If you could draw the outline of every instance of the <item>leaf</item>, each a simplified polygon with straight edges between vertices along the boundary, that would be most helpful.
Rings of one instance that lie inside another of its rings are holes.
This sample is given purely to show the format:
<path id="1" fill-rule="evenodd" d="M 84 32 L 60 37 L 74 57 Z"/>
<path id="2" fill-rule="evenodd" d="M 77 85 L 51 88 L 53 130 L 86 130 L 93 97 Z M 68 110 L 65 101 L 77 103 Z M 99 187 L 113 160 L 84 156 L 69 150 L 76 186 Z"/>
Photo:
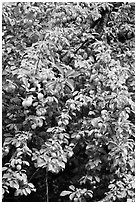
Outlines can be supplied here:
<path id="1" fill-rule="evenodd" d="M 115 186 L 114 184 L 113 184 L 111 184 L 107 187 L 111 189 L 116 187 Z"/>
<path id="2" fill-rule="evenodd" d="M 70 185 L 69 187 L 73 192 L 75 189 L 76 188 L 72 185 Z"/>
<path id="3" fill-rule="evenodd" d="M 81 74 L 73 70 L 69 70 L 69 72 L 68 70 L 65 76 L 67 78 L 74 78 L 80 75 Z"/>
<path id="4" fill-rule="evenodd" d="M 56 172 L 56 171 L 53 166 L 53 165 L 49 163 L 48 166 L 48 171 L 50 171 L 54 173 Z"/>
<path id="5" fill-rule="evenodd" d="M 28 183 L 28 186 L 33 189 L 34 187 L 35 186 L 31 183 Z"/>
<path id="6" fill-rule="evenodd" d="M 16 190 L 14 194 L 14 196 L 18 196 L 20 193 L 20 189 L 18 190 Z"/>
<path id="7" fill-rule="evenodd" d="M 15 159 L 12 159 L 11 162 L 11 166 L 14 167 L 15 167 Z"/>
<path id="8" fill-rule="evenodd" d="M 28 195 L 27 191 L 25 190 L 27 189 L 22 189 L 22 193 L 26 196 Z"/>
<path id="9" fill-rule="evenodd" d="M 30 188 L 26 188 L 27 195 L 28 194 L 32 193 L 31 192 Z"/>
<path id="10" fill-rule="evenodd" d="M 68 195 L 72 193 L 71 191 L 64 191 L 62 192 L 61 192 L 60 196 L 64 196 Z"/>
<path id="11" fill-rule="evenodd" d="M 73 93 L 74 91 L 74 84 L 73 80 L 69 79 L 68 79 L 65 81 L 67 86 L 72 90 Z"/>
<path id="12" fill-rule="evenodd" d="M 59 72 L 60 72 L 63 77 L 65 73 L 64 72 L 63 68 L 59 65 L 55 64 L 51 62 L 50 62 L 53 66 L 53 67 L 57 68 Z"/>
<path id="13" fill-rule="evenodd" d="M 70 200 L 73 200 L 74 196 L 75 198 L 76 192 L 75 192 L 73 193 L 69 196 Z"/>
<path id="14" fill-rule="evenodd" d="M 59 167 L 60 165 L 64 170 L 65 167 L 65 163 L 60 161 L 58 163 Z"/>
<path id="15" fill-rule="evenodd" d="M 19 141 L 17 141 L 15 145 L 17 147 L 21 146 L 21 142 Z"/>
<path id="16" fill-rule="evenodd" d="M 29 162 L 25 161 L 23 161 L 23 165 L 24 164 L 28 166 L 30 166 Z"/>
<path id="17" fill-rule="evenodd" d="M 10 187 L 13 188 L 19 189 L 19 185 L 16 181 L 12 180 L 11 182 L 10 180 Z"/>
<path id="18" fill-rule="evenodd" d="M 34 102 L 33 104 L 34 108 L 36 106 L 38 106 L 38 102 Z"/>
<path id="19" fill-rule="evenodd" d="M 5 192 L 5 188 L 2 188 L 2 194 L 6 193 Z"/>
<path id="20" fill-rule="evenodd" d="M 40 167 L 44 167 L 48 164 L 43 160 L 45 159 L 38 158 L 37 163 L 39 168 Z"/>
<path id="21" fill-rule="evenodd" d="M 2 171 L 6 171 L 8 168 L 9 167 L 2 167 Z"/>
<path id="22" fill-rule="evenodd" d="M 88 191 L 88 195 L 92 198 L 93 197 L 93 193 L 89 192 Z"/>
<path id="23" fill-rule="evenodd" d="M 96 181 L 99 182 L 100 182 L 100 178 L 96 176 L 95 177 Z"/>
<path id="24" fill-rule="evenodd" d="M 18 151 L 20 152 L 17 152 L 17 157 L 18 157 L 24 153 L 22 151 Z"/>
<path id="25" fill-rule="evenodd" d="M 96 117 L 98 118 L 95 118 L 91 120 L 91 124 L 95 127 L 97 127 L 98 126 L 98 122 L 101 122 L 102 121 L 100 117 Z"/>

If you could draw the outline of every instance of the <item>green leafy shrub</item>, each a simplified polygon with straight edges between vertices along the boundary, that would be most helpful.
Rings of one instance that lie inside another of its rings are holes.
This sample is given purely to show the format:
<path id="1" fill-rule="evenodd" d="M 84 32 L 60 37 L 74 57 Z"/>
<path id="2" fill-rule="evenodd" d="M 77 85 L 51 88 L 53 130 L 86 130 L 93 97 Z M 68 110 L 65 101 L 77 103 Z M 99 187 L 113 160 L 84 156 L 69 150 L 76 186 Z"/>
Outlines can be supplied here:
<path id="1" fill-rule="evenodd" d="M 135 134 L 134 129 L 135 115 L 134 54 L 134 28 L 134 3 L 88 3 L 84 2 L 76 3 L 55 2 L 51 3 L 37 2 L 19 2 L 17 3 L 3 3 L 2 14 L 3 42 L 3 76 L 2 80 L 3 90 L 2 94 L 3 128 L 3 200 L 32 201 L 34 195 L 38 201 L 109 201 L 134 201 L 135 193 L 134 182 L 135 172 L 134 165 Z"/>

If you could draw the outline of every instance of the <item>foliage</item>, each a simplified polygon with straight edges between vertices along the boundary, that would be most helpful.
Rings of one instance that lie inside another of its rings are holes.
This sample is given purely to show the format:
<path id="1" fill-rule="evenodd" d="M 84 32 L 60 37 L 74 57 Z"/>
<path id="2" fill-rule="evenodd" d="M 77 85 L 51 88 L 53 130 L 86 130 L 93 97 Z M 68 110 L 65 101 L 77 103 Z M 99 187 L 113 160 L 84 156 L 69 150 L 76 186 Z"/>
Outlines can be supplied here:
<path id="1" fill-rule="evenodd" d="M 3 136 L 3 201 L 30 201 L 34 199 L 38 201 L 107 201 L 134 201 L 135 192 L 134 183 L 135 172 L 134 165 L 135 134 L 134 130 L 135 100 L 134 70 L 135 52 L 134 46 L 135 20 L 135 4 L 118 2 L 104 3 L 73 2 L 69 3 L 61 2 L 20 2 L 16 3 L 3 3 L 2 12 L 2 26 L 3 36 L 2 40 L 3 56 L 2 86 Z"/>

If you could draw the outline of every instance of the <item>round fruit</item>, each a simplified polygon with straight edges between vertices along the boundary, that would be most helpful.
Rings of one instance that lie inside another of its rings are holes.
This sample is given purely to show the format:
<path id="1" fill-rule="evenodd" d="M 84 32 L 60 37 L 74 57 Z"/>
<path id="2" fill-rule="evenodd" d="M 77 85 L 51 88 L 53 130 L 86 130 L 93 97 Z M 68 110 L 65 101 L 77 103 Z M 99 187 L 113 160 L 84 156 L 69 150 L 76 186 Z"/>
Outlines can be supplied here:
<path id="1" fill-rule="evenodd" d="M 62 121 L 58 121 L 58 126 L 61 126 L 62 125 Z"/>
<path id="2" fill-rule="evenodd" d="M 67 119 L 66 119 L 63 121 L 64 125 L 70 124 L 69 123 Z"/>
<path id="3" fill-rule="evenodd" d="M 37 110 L 36 113 L 37 116 L 41 116 L 42 114 L 40 110 Z"/>
<path id="4" fill-rule="evenodd" d="M 57 18 L 56 21 L 56 23 L 60 23 L 60 18 Z"/>
<path id="5" fill-rule="evenodd" d="M 18 4 L 19 9 L 22 5 L 21 3 L 18 3 Z"/>
<path id="6" fill-rule="evenodd" d="M 57 156 L 56 153 L 52 152 L 54 153 L 51 153 L 51 157 L 56 157 Z"/>
<path id="7" fill-rule="evenodd" d="M 96 69 L 92 69 L 92 74 L 95 74 L 97 72 Z"/>
<path id="8" fill-rule="evenodd" d="M 83 54 L 83 58 L 86 59 L 87 59 L 88 56 L 86 52 Z"/>
<path id="9" fill-rule="evenodd" d="M 75 110 L 76 106 L 75 108 L 75 104 L 71 104 L 70 107 L 72 110 Z"/>
<path id="10" fill-rule="evenodd" d="M 29 97 L 22 102 L 23 107 L 27 107 L 31 106 L 33 101 L 32 97 Z"/>
<path id="11" fill-rule="evenodd" d="M 76 138 L 78 140 L 82 137 L 80 135 L 76 135 L 75 139 Z"/>
<path id="12" fill-rule="evenodd" d="M 71 19 L 68 15 L 67 20 L 68 21 L 72 20 Z"/>
<path id="13" fill-rule="evenodd" d="M 101 115 L 106 115 L 108 111 L 106 110 L 102 110 L 101 113 Z"/>
<path id="14" fill-rule="evenodd" d="M 25 103 L 25 106 L 31 106 L 32 102 L 32 100 L 31 99 L 27 99 L 24 103 Z"/>
<path id="15" fill-rule="evenodd" d="M 9 93 L 14 93 L 15 90 L 15 86 L 13 84 L 9 84 L 6 88 L 6 92 Z"/>
<path id="16" fill-rule="evenodd" d="M 62 21 L 65 23 L 67 20 L 67 18 L 65 17 L 63 17 Z"/>
<path id="17" fill-rule="evenodd" d="M 79 17 L 77 17 L 77 22 L 81 23 L 82 21 L 83 20 Z"/>
<path id="18" fill-rule="evenodd" d="M 19 172 L 21 169 L 21 165 L 18 164 L 16 167 L 16 168 Z"/>
<path id="19" fill-rule="evenodd" d="M 98 124 L 98 128 L 99 126 L 101 128 L 103 124 L 101 123 L 103 122 L 99 122 Z"/>
<path id="20" fill-rule="evenodd" d="M 17 148 L 16 151 L 19 152 L 22 150 L 19 148 Z"/>
<path id="21" fill-rule="evenodd" d="M 7 155 L 9 152 L 9 148 L 7 146 L 4 151 Z"/>
<path id="22" fill-rule="evenodd" d="M 94 90 L 90 90 L 90 92 L 89 92 L 91 96 L 94 95 L 95 91 Z"/>
<path id="23" fill-rule="evenodd" d="M 78 202 L 78 198 L 74 198 L 74 202 Z"/>
<path id="24" fill-rule="evenodd" d="M 38 98 L 39 100 L 43 99 L 44 95 L 42 93 L 38 93 Z"/>
<path id="25" fill-rule="evenodd" d="M 97 134 L 96 135 L 97 138 L 101 138 L 102 136 L 103 135 L 99 133 Z"/>
<path id="26" fill-rule="evenodd" d="M 68 157 L 72 157 L 73 156 L 73 152 L 68 152 Z"/>
<path id="27" fill-rule="evenodd" d="M 81 41 L 84 42 L 85 41 L 85 37 L 81 37 Z"/>
<path id="28" fill-rule="evenodd" d="M 100 79 L 96 78 L 94 80 L 96 83 L 100 81 L 98 80 Z"/>
<path id="29" fill-rule="evenodd" d="M 39 122 L 38 126 L 41 127 L 43 126 L 43 122 Z"/>
<path id="30" fill-rule="evenodd" d="M 59 136 L 59 139 L 63 140 L 64 137 L 61 133 Z"/>
<path id="31" fill-rule="evenodd" d="M 30 127 L 33 129 L 36 129 L 37 125 L 36 127 L 36 124 L 34 124 Z"/>
<path id="32" fill-rule="evenodd" d="M 22 103 L 23 108 L 24 107 L 27 107 L 26 101 L 25 99 Z"/>
<path id="33" fill-rule="evenodd" d="M 41 112 L 42 115 L 45 115 L 46 111 L 47 112 L 44 108 Z"/>
<path id="34" fill-rule="evenodd" d="M 35 87 L 38 87 L 39 82 L 36 80 L 34 80 L 33 83 Z"/>

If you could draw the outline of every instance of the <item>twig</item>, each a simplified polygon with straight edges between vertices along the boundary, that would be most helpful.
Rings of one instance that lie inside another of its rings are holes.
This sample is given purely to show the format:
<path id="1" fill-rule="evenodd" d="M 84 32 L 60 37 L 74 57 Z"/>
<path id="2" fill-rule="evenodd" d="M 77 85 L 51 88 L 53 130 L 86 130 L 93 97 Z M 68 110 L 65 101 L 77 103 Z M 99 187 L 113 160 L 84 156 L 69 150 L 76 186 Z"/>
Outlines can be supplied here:
<path id="1" fill-rule="evenodd" d="M 48 193 L 48 171 L 46 167 L 46 202 L 50 201 L 49 200 Z"/>
<path id="2" fill-rule="evenodd" d="M 29 181 L 30 182 L 35 175 L 40 169 L 39 167 L 33 174 L 30 178 Z"/>

